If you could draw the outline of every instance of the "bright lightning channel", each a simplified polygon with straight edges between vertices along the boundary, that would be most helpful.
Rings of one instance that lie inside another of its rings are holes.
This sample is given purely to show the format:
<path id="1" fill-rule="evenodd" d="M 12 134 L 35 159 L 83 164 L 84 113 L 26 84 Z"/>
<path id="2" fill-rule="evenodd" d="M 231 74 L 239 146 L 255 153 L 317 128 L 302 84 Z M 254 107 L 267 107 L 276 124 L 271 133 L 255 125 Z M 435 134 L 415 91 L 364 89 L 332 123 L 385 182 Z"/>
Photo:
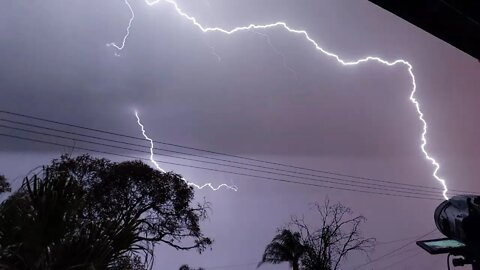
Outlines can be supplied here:
<path id="1" fill-rule="evenodd" d="M 420 104 L 416 98 L 417 86 L 412 64 L 403 59 L 399 59 L 392 61 L 388 61 L 376 56 L 367 56 L 358 60 L 350 61 L 344 60 L 338 55 L 322 48 L 317 41 L 311 38 L 307 31 L 295 29 L 287 25 L 287 23 L 280 21 L 274 23 L 261 25 L 251 24 L 230 29 L 223 29 L 219 27 L 206 27 L 199 23 L 196 18 L 184 12 L 174 0 L 145 0 L 145 3 L 150 6 L 163 2 L 170 4 L 174 9 L 178 15 L 190 22 L 201 31 L 204 33 L 215 32 L 231 35 L 238 32 L 252 30 L 276 28 L 282 28 L 290 33 L 300 35 L 318 51 L 329 57 L 334 59 L 343 66 L 354 66 L 371 61 L 374 61 L 390 67 L 399 64 L 406 66 L 412 81 L 412 89 L 409 98 L 416 110 L 419 119 L 423 126 L 420 138 L 421 143 L 420 148 L 425 157 L 432 165 L 434 169 L 432 175 L 442 186 L 443 190 L 442 194 L 445 199 L 448 200 L 447 194 L 448 190 L 445 180 L 438 175 L 440 168 L 440 164 L 430 155 L 426 149 L 427 141 L 426 136 L 428 129 L 428 125 L 420 108 Z M 109 46 L 115 47 L 118 52 L 124 49 L 128 37 L 130 33 L 130 29 L 135 16 L 134 12 L 128 0 L 124 0 L 131 13 L 126 35 L 123 37 L 121 45 L 110 43 Z"/>
<path id="2" fill-rule="evenodd" d="M 146 134 L 146 131 L 144 126 L 141 122 L 140 118 L 137 111 L 135 111 L 135 115 L 137 120 L 137 124 L 140 126 L 143 137 L 150 143 L 150 161 L 155 165 L 156 169 L 163 173 L 166 173 L 166 171 L 160 167 L 156 160 L 154 158 L 154 143 L 152 139 Z M 192 186 L 198 189 L 202 189 L 206 187 L 210 188 L 211 190 L 216 191 L 222 188 L 231 189 L 229 190 L 237 191 L 238 189 L 235 185 L 230 186 L 226 184 L 222 184 L 215 187 L 210 183 L 207 183 L 202 185 L 198 185 L 192 182 L 188 181 L 184 178 L 183 177 L 181 178 L 188 186 Z"/>
<path id="3" fill-rule="evenodd" d="M 127 6 L 129 10 L 131 15 L 128 25 L 126 29 L 126 33 L 124 36 L 120 45 L 118 45 L 114 42 L 112 42 L 105 45 L 108 47 L 113 47 L 117 50 L 115 53 L 116 56 L 120 56 L 119 51 L 123 50 L 126 44 L 126 42 L 130 34 L 130 30 L 132 26 L 132 24 L 135 18 L 135 14 L 132 7 L 129 2 L 128 0 L 124 0 L 125 5 Z"/>

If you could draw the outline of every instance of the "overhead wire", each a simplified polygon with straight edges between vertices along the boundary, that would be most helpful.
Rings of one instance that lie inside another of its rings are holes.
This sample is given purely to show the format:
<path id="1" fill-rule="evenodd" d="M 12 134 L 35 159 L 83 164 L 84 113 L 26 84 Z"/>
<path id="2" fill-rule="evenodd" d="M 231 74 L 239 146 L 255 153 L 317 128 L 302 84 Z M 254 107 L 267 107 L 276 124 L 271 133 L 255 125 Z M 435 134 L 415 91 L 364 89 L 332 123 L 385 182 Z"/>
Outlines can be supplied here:
<path id="1" fill-rule="evenodd" d="M 176 144 L 162 141 L 154 140 L 153 142 L 156 144 L 166 145 L 179 148 L 192 150 L 207 153 L 233 158 L 252 161 L 259 163 L 267 164 L 289 168 L 337 176 L 369 181 L 386 183 L 396 185 L 436 190 L 443 190 L 442 188 L 413 184 L 403 183 L 399 181 L 386 180 L 340 173 L 331 171 L 307 168 L 288 164 L 241 156 L 193 147 Z M 82 126 L 43 118 L 29 115 L 11 112 L 10 111 L 0 110 L 0 113 L 49 123 L 59 125 L 71 127 L 115 136 L 143 141 L 146 140 L 142 137 L 127 135 L 115 132 Z M 225 160 L 221 160 L 221 161 L 241 164 L 249 166 L 260 167 L 259 165 L 246 163 L 241 163 L 237 161 Z M 463 193 L 468 192 L 463 190 L 452 190 Z M 215 159 L 219 160 L 221 159 L 210 157 L 202 157 L 204 158 Z M 266 168 L 278 170 L 278 168 L 262 167 L 260 168 Z M 165 151 L 165 149 L 157 149 L 161 151 Z M 192 153 L 188 153 L 188 155 L 193 155 Z"/>
<path id="2" fill-rule="evenodd" d="M 276 168 L 258 165 L 239 162 L 223 159 L 212 157 L 207 157 L 190 153 L 155 147 L 152 149 L 154 150 L 166 152 L 183 155 L 187 155 L 204 159 L 213 160 L 234 164 L 238 164 L 252 167 L 273 170 L 283 172 L 293 173 L 298 174 L 326 179 L 336 180 L 350 183 L 353 182 L 365 184 L 373 184 L 369 182 L 360 181 L 352 179 L 345 179 L 336 177 L 332 177 L 321 175 L 312 174 L 296 171 L 287 170 Z M 111 139 L 74 132 L 62 130 L 54 128 L 41 126 L 33 124 L 23 122 L 0 118 L 0 121 L 11 123 L 18 125 L 26 126 L 41 129 L 57 132 L 99 140 L 117 143 L 121 144 L 150 149 L 151 148 L 145 145 L 132 143 Z M 374 183 L 378 186 L 399 188 L 401 189 L 413 191 L 418 191 L 418 187 L 414 189 L 415 188 L 409 188 L 410 185 L 406 185 L 404 188 L 402 183 L 395 183 L 400 187 L 396 187 L 391 185 L 380 184 Z M 436 194 L 439 192 L 434 190 L 442 190 L 440 189 L 431 187 L 427 192 L 431 192 Z M 1 127 L 15 129 L 19 128 L 0 125 Z M 228 167 L 228 165 L 215 163 L 215 164 Z M 194 160 L 200 162 L 206 162 L 204 161 Z M 31 132 L 32 131 L 24 130 L 27 132 Z M 238 169 L 240 167 L 234 166 Z M 169 155 L 161 154 L 167 156 Z M 419 186 L 420 188 L 423 186 Z"/>
<path id="3" fill-rule="evenodd" d="M 352 270 L 356 270 L 362 268 L 371 264 L 379 261 L 403 249 L 412 244 L 416 241 L 433 233 L 437 230 L 435 229 L 432 230 L 416 238 L 414 242 L 409 242 L 398 247 L 370 261 L 363 264 L 357 266 L 352 269 Z"/>
<path id="4" fill-rule="evenodd" d="M 178 156 L 166 155 L 164 154 L 163 156 L 180 159 L 211 164 L 219 166 L 225 166 L 231 168 L 240 169 L 257 172 L 288 177 L 293 177 L 298 179 L 344 186 L 364 188 L 365 189 L 370 189 L 386 191 L 399 192 L 411 194 L 431 196 L 435 196 L 436 194 L 431 194 L 426 191 L 406 191 L 399 187 L 394 187 L 383 185 L 368 185 L 360 185 L 356 183 L 349 182 L 348 180 L 323 176 L 319 176 L 316 178 L 304 177 L 291 174 L 280 173 L 243 167 L 239 166 L 230 165 L 207 161 Z M 0 127 L 10 129 L 51 137 L 63 139 L 73 140 L 80 142 L 113 148 L 149 154 L 151 151 L 142 150 L 114 145 L 104 143 L 94 142 L 82 139 L 52 134 L 8 126 L 0 124 Z M 145 147 L 142 145 L 132 144 L 136 146 Z M 117 141 L 109 141 L 112 142 L 119 142 Z M 337 182 L 342 180 L 344 182 Z M 102 139 L 101 137 L 96 139 Z M 118 143 L 124 143 L 123 141 Z M 124 144 L 133 145 L 127 143 Z M 107 139 L 103 139 L 108 141 Z"/>
<path id="5" fill-rule="evenodd" d="M 409 198 L 433 200 L 442 200 L 439 198 L 412 196 L 406 194 L 411 194 L 433 196 L 433 194 L 409 192 L 404 191 L 407 190 L 417 191 L 404 187 L 399 187 L 377 184 L 377 187 L 372 187 L 341 183 L 278 173 L 237 166 L 163 154 L 164 156 L 228 167 L 278 175 L 306 180 L 316 181 L 339 185 L 346 185 L 358 188 L 374 189 L 386 191 L 401 192 L 404 194 L 393 194 L 389 193 L 368 191 L 349 188 L 335 187 L 282 179 L 221 170 L 166 161 L 157 161 L 167 164 L 211 171 L 220 172 L 266 180 L 332 189 L 342 190 L 372 194 Z M 158 141 L 153 141 L 157 143 L 187 149 L 246 160 L 267 164 L 339 176 L 362 180 L 373 181 L 420 188 L 440 190 L 440 188 L 418 185 L 398 183 L 386 180 L 356 176 L 334 172 L 307 168 L 286 164 L 228 154 L 202 149 Z M 346 179 L 308 174 L 296 171 L 294 172 L 276 168 L 211 157 L 206 157 L 199 155 L 166 149 L 154 148 L 156 150 L 208 159 L 254 167 L 280 171 L 310 176 L 326 179 L 342 181 L 350 181 Z M 0 121 L 9 122 L 15 124 L 78 136 L 85 138 L 101 140 L 137 147 L 149 148 L 143 145 L 105 138 L 47 127 L 37 125 L 23 122 L 6 119 L 0 119 Z M 89 141 L 81 139 L 18 128 L 4 125 L 0 125 L 0 127 L 22 131 L 44 136 L 54 137 L 87 143 L 95 145 L 145 153 L 149 152 L 131 148 Z M 30 116 L 3 111 L 0 112 L 51 123 L 66 126 L 127 138 L 140 140 L 144 141 L 144 138 L 121 134 L 119 133 L 96 129 Z M 149 159 L 136 156 L 114 153 L 101 150 L 82 147 L 75 147 L 80 150 L 127 158 L 146 160 L 150 160 Z M 58 146 L 67 147 L 71 147 L 69 145 L 53 142 L 0 133 L 0 136 Z M 358 269 L 387 257 L 404 248 L 412 243 L 407 243 L 365 264 L 357 266 L 354 270 Z M 400 190 L 383 189 L 378 186 L 391 188 L 404 189 Z M 419 237 L 418 239 L 432 233 L 433 231 Z M 353 182 L 366 184 L 365 182 L 353 181 Z M 432 191 L 421 191 L 424 192 L 434 192 Z M 206 268 L 209 269 L 218 269 L 216 268 Z"/>
<path id="6" fill-rule="evenodd" d="M 202 167 L 167 161 L 159 160 L 155 160 L 161 163 L 185 167 L 204 170 L 216 172 L 226 173 L 234 175 L 250 177 L 267 181 L 281 182 L 315 187 L 348 191 L 379 195 L 418 199 L 427 200 L 441 201 L 443 199 L 423 196 L 406 195 L 405 193 L 400 194 L 383 192 L 377 192 L 350 188 L 338 187 L 329 186 L 284 179 L 255 175 L 251 174 L 228 171 L 211 168 Z M 76 146 L 76 149 L 91 152 L 132 159 L 150 161 L 150 159 L 141 157 L 123 154 L 116 153 L 84 147 Z M 12 135 L 8 134 L 0 133 L 0 136 L 12 138 L 22 140 L 41 143 L 63 147 L 68 147 L 68 145 L 63 144 L 59 143 L 35 139 Z"/>
<path id="7" fill-rule="evenodd" d="M 246 266 L 255 265 L 259 264 L 257 263 L 259 262 L 249 262 L 251 263 L 235 264 L 223 265 L 219 266 L 201 267 L 207 270 L 222 269 L 227 269 Z M 390 267 L 411 259 L 414 257 L 418 256 L 422 252 L 418 252 L 413 255 L 412 256 L 397 262 L 391 264 L 382 268 L 381 268 L 377 270 L 390 269 Z M 393 240 L 389 241 L 388 242 L 388 243 L 392 243 L 398 241 L 403 241 L 409 239 L 418 239 L 427 235 L 417 236 L 419 235 L 415 235 L 413 236 L 407 237 Z M 408 249 L 403 252 L 395 254 L 391 254 L 385 257 L 386 258 L 392 258 L 399 255 L 413 251 L 416 249 L 411 248 L 413 249 Z M 432 233 L 431 231 L 428 235 Z M 375 245 L 378 246 L 378 244 Z"/>
<path id="8" fill-rule="evenodd" d="M 355 182 L 355 183 L 371 185 L 373 183 L 357 180 L 359 179 L 347 179 L 322 175 L 301 172 L 281 169 L 258 165 L 239 162 L 212 157 L 207 157 L 195 154 L 161 148 L 154 147 L 153 150 L 191 156 L 211 160 L 225 162 L 231 164 L 237 164 L 252 167 L 273 170 L 276 172 L 285 172 L 320 178 L 346 182 L 350 183 Z M 30 127 L 77 136 L 106 141 L 126 145 L 150 149 L 150 147 L 144 145 L 111 139 L 75 132 L 67 131 L 49 127 L 41 126 L 29 123 L 0 118 L 0 121 L 12 124 Z M 418 188 L 426 189 L 426 187 L 419 186 L 415 188 L 410 188 L 411 185 L 404 185 L 401 183 L 396 183 L 397 186 L 375 183 L 376 186 L 394 188 L 417 192 L 419 191 L 433 193 L 437 194 L 440 189 L 431 187 L 427 190 L 419 190 Z M 221 166 L 241 168 L 237 166 L 230 166 L 225 164 L 211 163 Z M 1 127 L 21 130 L 16 127 L 1 125 Z M 193 160 L 199 162 L 212 163 L 201 160 Z M 187 159 L 188 158 L 183 158 L 175 156 L 169 156 L 171 157 L 183 159 Z M 463 193 L 469 193 L 466 191 L 457 191 Z M 24 130 L 26 132 L 32 132 L 34 131 Z M 168 156 L 165 153 L 161 155 Z M 241 169 L 250 169 L 242 167 Z"/>
<path id="9" fill-rule="evenodd" d="M 419 236 L 410 236 L 412 237 L 407 237 L 399 239 L 392 240 L 383 242 L 376 242 L 376 246 L 380 246 L 392 244 L 396 243 L 401 242 L 407 241 L 418 237 Z"/>
<path id="10" fill-rule="evenodd" d="M 394 262 L 381 268 L 376 269 L 378 270 L 392 269 L 392 267 L 393 267 L 400 264 L 407 262 L 417 256 L 421 254 L 422 251 L 419 251 L 414 254 L 404 258 L 403 256 L 401 259 Z"/>

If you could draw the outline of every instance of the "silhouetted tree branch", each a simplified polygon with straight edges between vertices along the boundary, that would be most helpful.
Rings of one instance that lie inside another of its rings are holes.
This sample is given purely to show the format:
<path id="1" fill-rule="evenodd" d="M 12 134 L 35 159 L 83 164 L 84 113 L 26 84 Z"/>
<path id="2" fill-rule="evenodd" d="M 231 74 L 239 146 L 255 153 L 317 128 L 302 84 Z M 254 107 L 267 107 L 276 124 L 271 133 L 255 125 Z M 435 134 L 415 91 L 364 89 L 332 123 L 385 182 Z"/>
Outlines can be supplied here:
<path id="1" fill-rule="evenodd" d="M 193 188 L 189 187 L 178 174 L 160 172 L 139 161 L 129 161 L 118 163 L 83 155 L 78 157 L 63 156 L 44 168 L 41 174 L 25 179 L 20 189 L 0 205 L 0 264 L 19 269 L 49 270 L 72 269 L 145 269 L 153 265 L 153 249 L 156 244 L 163 243 L 179 250 L 196 250 L 200 252 L 211 246 L 213 240 L 204 236 L 200 228 L 200 222 L 207 217 L 208 203 L 196 204 L 192 202 L 194 197 Z"/>
<path id="2" fill-rule="evenodd" d="M 320 226 L 315 228 L 306 224 L 304 218 L 292 217 L 290 227 L 293 231 L 297 231 L 301 236 L 302 242 L 305 247 L 305 252 L 302 257 L 302 269 L 309 270 L 336 270 L 344 259 L 352 252 L 366 252 L 372 250 L 375 242 L 375 238 L 366 238 L 362 236 L 359 227 L 367 219 L 363 216 L 354 216 L 351 209 L 339 203 L 333 204 L 327 199 L 323 204 L 315 203 L 315 209 L 320 217 L 319 222 Z"/>
<path id="3" fill-rule="evenodd" d="M 284 262 L 288 262 L 293 270 L 301 269 L 304 270 L 336 270 L 344 259 L 352 252 L 366 252 L 372 250 L 376 239 L 370 238 L 364 238 L 361 234 L 359 227 L 366 219 L 362 216 L 354 216 L 351 209 L 339 203 L 332 205 L 328 199 L 324 204 L 315 203 L 315 210 L 319 214 L 318 227 L 311 226 L 306 223 L 303 217 L 292 217 L 291 221 L 286 228 L 280 231 L 266 248 L 259 266 L 265 263 L 271 263 L 276 264 Z"/>
<path id="4" fill-rule="evenodd" d="M 10 192 L 11 190 L 11 189 L 10 185 L 6 178 L 2 175 L 0 175 L 0 194 L 6 192 Z"/>

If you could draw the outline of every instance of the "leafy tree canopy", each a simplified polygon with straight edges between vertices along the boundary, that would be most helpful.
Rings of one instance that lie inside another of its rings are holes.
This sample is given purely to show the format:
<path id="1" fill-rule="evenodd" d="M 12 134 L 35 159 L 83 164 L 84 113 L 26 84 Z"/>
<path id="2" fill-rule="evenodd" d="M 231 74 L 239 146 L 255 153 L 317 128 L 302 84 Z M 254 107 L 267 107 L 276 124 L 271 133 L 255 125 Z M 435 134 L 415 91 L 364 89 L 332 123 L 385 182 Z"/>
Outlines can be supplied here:
<path id="1" fill-rule="evenodd" d="M 0 194 L 6 192 L 10 192 L 11 190 L 10 185 L 9 183 L 5 177 L 6 176 L 0 175 Z"/>
<path id="2" fill-rule="evenodd" d="M 293 232 L 287 229 L 284 229 L 276 235 L 270 243 L 266 247 L 261 261 L 258 265 L 258 267 L 265 263 L 278 264 L 285 262 L 289 263 L 293 270 L 299 270 L 299 262 L 305 251 L 305 248 L 302 243 L 301 235 L 297 232 Z"/>
<path id="3" fill-rule="evenodd" d="M 207 217 L 208 203 L 193 204 L 194 191 L 182 180 L 180 175 L 173 173 L 163 173 L 153 169 L 140 161 L 112 162 L 106 159 L 93 158 L 87 154 L 74 158 L 63 156 L 44 168 L 41 174 L 25 179 L 21 188 L 0 205 L 0 269 L 111 269 L 144 269 L 153 263 L 153 249 L 155 244 L 162 243 L 180 250 L 194 249 L 200 253 L 211 246 L 213 240 L 203 235 L 199 223 Z"/>

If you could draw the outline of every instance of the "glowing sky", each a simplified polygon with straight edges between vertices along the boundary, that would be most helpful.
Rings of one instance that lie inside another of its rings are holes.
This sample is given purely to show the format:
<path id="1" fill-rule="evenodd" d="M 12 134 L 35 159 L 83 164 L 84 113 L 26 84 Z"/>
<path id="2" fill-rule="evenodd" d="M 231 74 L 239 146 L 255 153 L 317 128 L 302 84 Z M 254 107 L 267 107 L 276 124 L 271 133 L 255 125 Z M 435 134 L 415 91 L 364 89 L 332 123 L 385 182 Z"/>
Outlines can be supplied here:
<path id="1" fill-rule="evenodd" d="M 431 176 L 432 168 L 418 149 L 421 126 L 408 98 L 412 83 L 404 66 L 386 69 L 373 61 L 360 68 L 347 69 L 317 52 L 301 39 L 293 38 L 281 30 L 241 33 L 227 38 L 220 34 L 204 35 L 164 4 L 148 7 L 143 1 L 131 2 L 137 16 L 127 46 L 117 58 L 105 44 L 122 37 L 130 15 L 122 1 L 68 1 L 53 0 L 23 3 L 8 0 L 0 10 L 0 90 L 0 108 L 135 135 L 140 135 L 133 110 L 138 109 L 151 137 L 225 152 L 374 177 L 437 186 Z M 342 55 L 347 60 L 374 54 L 386 59 L 406 59 L 414 66 L 418 87 L 418 96 L 429 125 L 429 149 L 442 165 L 441 175 L 451 180 L 451 186 L 460 189 L 476 187 L 479 128 L 477 124 L 480 76 L 479 62 L 366 1 L 223 1 L 181 1 L 186 12 L 194 15 L 205 24 L 229 28 L 251 22 L 266 23 L 282 20 L 299 29 L 305 29 L 326 48 Z M 276 184 L 258 183 L 254 179 L 204 172 L 167 165 L 166 170 L 176 170 L 189 179 L 209 179 L 216 183 L 234 183 L 242 191 L 215 193 L 202 191 L 197 194 L 212 202 L 214 211 L 204 230 L 216 240 L 212 251 L 199 256 L 192 253 L 187 256 L 160 248 L 157 261 L 167 269 L 176 269 L 182 262 L 205 267 L 247 263 L 258 260 L 266 243 L 291 214 L 308 213 L 308 203 L 326 197 L 344 202 L 369 219 L 365 232 L 383 241 L 421 234 L 433 228 L 432 211 L 437 203 Z M 0 138 L 1 157 L 0 172 L 12 178 L 49 159 L 62 149 Z M 411 261 L 411 265 L 427 266 L 437 259 L 421 254 Z M 364 259 L 352 258 L 351 266 Z M 443 259 L 435 265 L 444 267 Z M 239 267 L 230 269 L 254 269 Z"/>

